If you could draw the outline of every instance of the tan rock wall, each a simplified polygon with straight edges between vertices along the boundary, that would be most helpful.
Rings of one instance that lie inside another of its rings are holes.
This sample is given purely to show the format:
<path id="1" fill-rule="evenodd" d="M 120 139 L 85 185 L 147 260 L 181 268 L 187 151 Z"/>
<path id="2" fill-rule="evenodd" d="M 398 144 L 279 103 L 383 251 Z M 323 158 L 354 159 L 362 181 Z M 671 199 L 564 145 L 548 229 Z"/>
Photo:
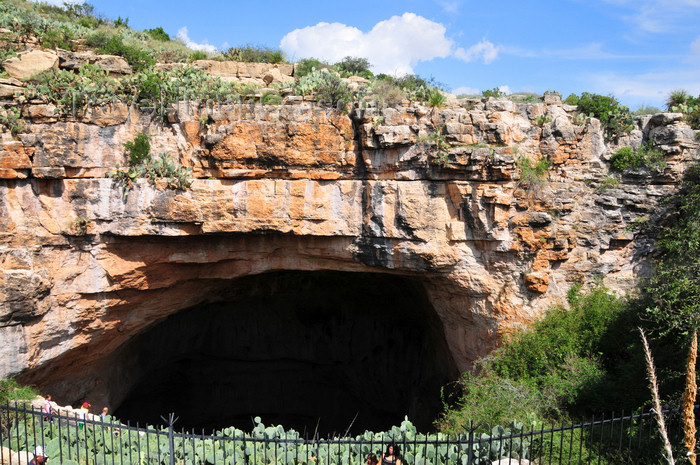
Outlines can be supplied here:
<path id="1" fill-rule="evenodd" d="M 647 270 L 648 243 L 639 225 L 658 213 L 659 201 L 674 190 L 687 162 L 697 157 L 695 135 L 674 114 L 645 118 L 623 143 L 634 145 L 650 137 L 663 145 L 668 164 L 663 173 L 626 173 L 618 186 L 605 188 L 610 153 L 596 119 L 576 126 L 572 108 L 558 103 L 525 105 L 493 100 L 439 110 L 412 104 L 396 108 L 361 108 L 347 114 L 292 100 L 278 106 L 232 104 L 207 108 L 181 103 L 165 123 L 153 121 L 133 108 L 103 109 L 100 116 L 48 122 L 37 113 L 28 113 L 28 128 L 16 140 L 4 133 L 0 153 L 0 335 L 0 375 L 19 374 L 28 382 L 57 385 L 100 361 L 158 319 L 216 296 L 232 279 L 277 270 L 322 270 L 367 271 L 419 277 L 442 323 L 449 348 L 462 371 L 497 344 L 503 334 L 532 320 L 551 304 L 563 302 L 572 282 L 590 283 L 601 276 L 611 288 L 624 292 Z M 105 174 L 126 163 L 123 145 L 141 131 L 150 135 L 153 153 L 166 152 L 193 171 L 192 188 L 180 191 L 139 179 L 129 192 Z M 552 164 L 546 183 L 531 186 L 519 179 L 518 158 L 548 158 Z M 533 120 L 544 113 L 553 121 L 538 127 Z M 437 139 L 450 146 L 441 155 Z"/>

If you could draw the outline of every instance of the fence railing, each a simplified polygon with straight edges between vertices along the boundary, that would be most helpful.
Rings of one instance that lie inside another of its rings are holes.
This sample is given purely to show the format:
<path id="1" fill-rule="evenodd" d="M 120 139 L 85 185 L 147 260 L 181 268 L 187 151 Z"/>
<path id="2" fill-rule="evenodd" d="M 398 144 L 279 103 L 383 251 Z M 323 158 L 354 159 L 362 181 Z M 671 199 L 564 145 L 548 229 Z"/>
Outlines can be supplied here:
<path id="1" fill-rule="evenodd" d="M 230 427 L 212 435 L 175 429 L 176 418 L 172 414 L 166 419 L 168 426 L 161 428 L 118 423 L 114 421 L 87 419 L 59 413 L 48 415 L 36 409 L 7 405 L 0 407 L 0 464 L 25 465 L 34 457 L 34 452 L 39 445 L 52 463 L 102 465 L 186 465 L 193 464 L 232 465 L 343 465 L 366 464 L 368 454 L 374 453 L 380 456 L 389 444 L 396 444 L 404 465 L 480 465 L 496 463 L 527 464 L 652 464 L 661 463 L 661 443 L 657 438 L 655 422 L 652 413 L 604 417 L 584 422 L 537 428 L 514 424 L 510 428 L 496 427 L 488 434 L 478 432 L 477 425 L 470 425 L 462 435 L 422 434 L 397 428 L 385 433 L 368 433 L 352 438 L 303 438 L 293 431 L 285 431 L 280 427 L 259 427 L 248 433 Z M 682 426 L 678 410 L 667 410 L 665 414 L 670 435 L 680 453 Z"/>

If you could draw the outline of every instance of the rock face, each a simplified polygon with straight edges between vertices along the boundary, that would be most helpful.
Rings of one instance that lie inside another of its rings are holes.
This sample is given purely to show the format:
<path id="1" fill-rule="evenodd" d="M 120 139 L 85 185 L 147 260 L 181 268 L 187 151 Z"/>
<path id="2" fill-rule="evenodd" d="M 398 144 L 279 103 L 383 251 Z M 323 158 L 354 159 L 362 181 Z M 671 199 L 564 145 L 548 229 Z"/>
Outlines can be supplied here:
<path id="1" fill-rule="evenodd" d="M 610 288 L 624 292 L 647 272 L 651 247 L 642 227 L 659 214 L 659 201 L 674 191 L 687 163 L 697 157 L 695 133 L 672 114 L 644 118 L 620 144 L 635 145 L 650 139 L 662 147 L 668 164 L 660 174 L 644 170 L 612 176 L 607 161 L 616 146 L 607 146 L 597 119 L 578 124 L 573 107 L 560 104 L 517 104 L 503 100 L 471 101 L 442 110 L 409 103 L 397 108 L 359 107 L 346 114 L 290 97 L 282 105 L 241 104 L 202 108 L 185 101 L 169 114 L 167 123 L 158 122 L 132 108 L 101 109 L 100 119 L 47 120 L 28 106 L 28 126 L 15 140 L 5 133 L 0 151 L 0 296 L 0 375 L 19 375 L 20 380 L 48 389 L 64 403 L 85 399 L 118 405 L 144 380 L 128 376 L 130 343 L 179 313 L 218 302 L 230 306 L 244 298 L 232 290 L 241 279 L 281 272 L 332 272 L 393 275 L 404 283 L 389 292 L 401 294 L 415 288 L 425 300 L 424 315 L 441 336 L 424 344 L 446 347 L 439 378 L 453 377 L 498 344 L 503 334 L 533 320 L 549 305 L 562 303 L 572 282 L 588 284 L 601 277 Z M 193 171 L 192 188 L 178 191 L 139 179 L 129 191 L 105 174 L 126 163 L 123 145 L 139 132 L 149 133 L 153 153 L 165 152 Z M 522 158 L 551 161 L 546 179 L 527 178 L 520 168 Z M 539 115 L 546 115 L 551 122 L 535 124 Z M 148 364 L 134 370 L 148 377 Z"/>
<path id="2" fill-rule="evenodd" d="M 3 63 L 3 67 L 12 78 L 21 79 L 27 79 L 35 75 L 48 70 L 58 68 L 59 58 L 55 53 L 38 50 L 31 50 L 29 51 L 21 52 L 19 56 L 7 59 Z"/>

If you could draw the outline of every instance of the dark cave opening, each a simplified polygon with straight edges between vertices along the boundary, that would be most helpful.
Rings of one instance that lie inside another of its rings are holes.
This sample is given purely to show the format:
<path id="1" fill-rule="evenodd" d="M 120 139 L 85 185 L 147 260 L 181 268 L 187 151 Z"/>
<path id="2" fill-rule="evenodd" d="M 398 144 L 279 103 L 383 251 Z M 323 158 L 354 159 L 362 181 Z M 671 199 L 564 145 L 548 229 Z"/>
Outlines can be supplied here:
<path id="1" fill-rule="evenodd" d="M 457 378 L 457 370 L 446 343 L 442 326 L 418 279 L 386 274 L 317 271 L 313 272 L 285 271 L 251 276 L 226 283 L 211 301 L 160 320 L 125 345 L 114 360 L 128 376 L 123 380 L 128 390 L 114 412 L 119 419 L 157 424 L 172 411 L 179 417 L 178 428 L 212 431 L 229 426 L 251 431 L 254 417 L 260 416 L 264 425 L 280 425 L 310 436 L 316 432 L 322 436 L 384 430 L 400 424 L 406 415 L 421 431 L 429 431 L 441 408 L 440 388 Z"/>

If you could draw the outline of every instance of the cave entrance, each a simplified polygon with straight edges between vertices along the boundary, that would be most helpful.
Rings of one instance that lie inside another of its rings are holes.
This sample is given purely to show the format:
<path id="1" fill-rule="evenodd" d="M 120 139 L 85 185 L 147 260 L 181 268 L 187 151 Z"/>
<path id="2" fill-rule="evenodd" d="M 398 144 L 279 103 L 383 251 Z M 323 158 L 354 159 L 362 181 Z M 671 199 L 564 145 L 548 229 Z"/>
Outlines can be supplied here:
<path id="1" fill-rule="evenodd" d="M 441 323 L 418 280 L 395 275 L 368 273 L 281 271 L 252 276 L 228 282 L 210 301 L 160 320 L 125 345 L 114 362 L 122 366 L 128 388 L 114 413 L 119 418 L 162 425 L 162 417 L 173 411 L 179 418 L 178 427 L 210 430 L 230 426 L 250 430 L 257 415 L 267 425 L 280 425 L 310 436 L 316 432 L 323 436 L 368 430 L 380 431 L 399 424 L 406 414 L 421 431 L 429 431 L 441 408 L 440 388 L 456 378 L 457 370 L 447 345 Z"/>

